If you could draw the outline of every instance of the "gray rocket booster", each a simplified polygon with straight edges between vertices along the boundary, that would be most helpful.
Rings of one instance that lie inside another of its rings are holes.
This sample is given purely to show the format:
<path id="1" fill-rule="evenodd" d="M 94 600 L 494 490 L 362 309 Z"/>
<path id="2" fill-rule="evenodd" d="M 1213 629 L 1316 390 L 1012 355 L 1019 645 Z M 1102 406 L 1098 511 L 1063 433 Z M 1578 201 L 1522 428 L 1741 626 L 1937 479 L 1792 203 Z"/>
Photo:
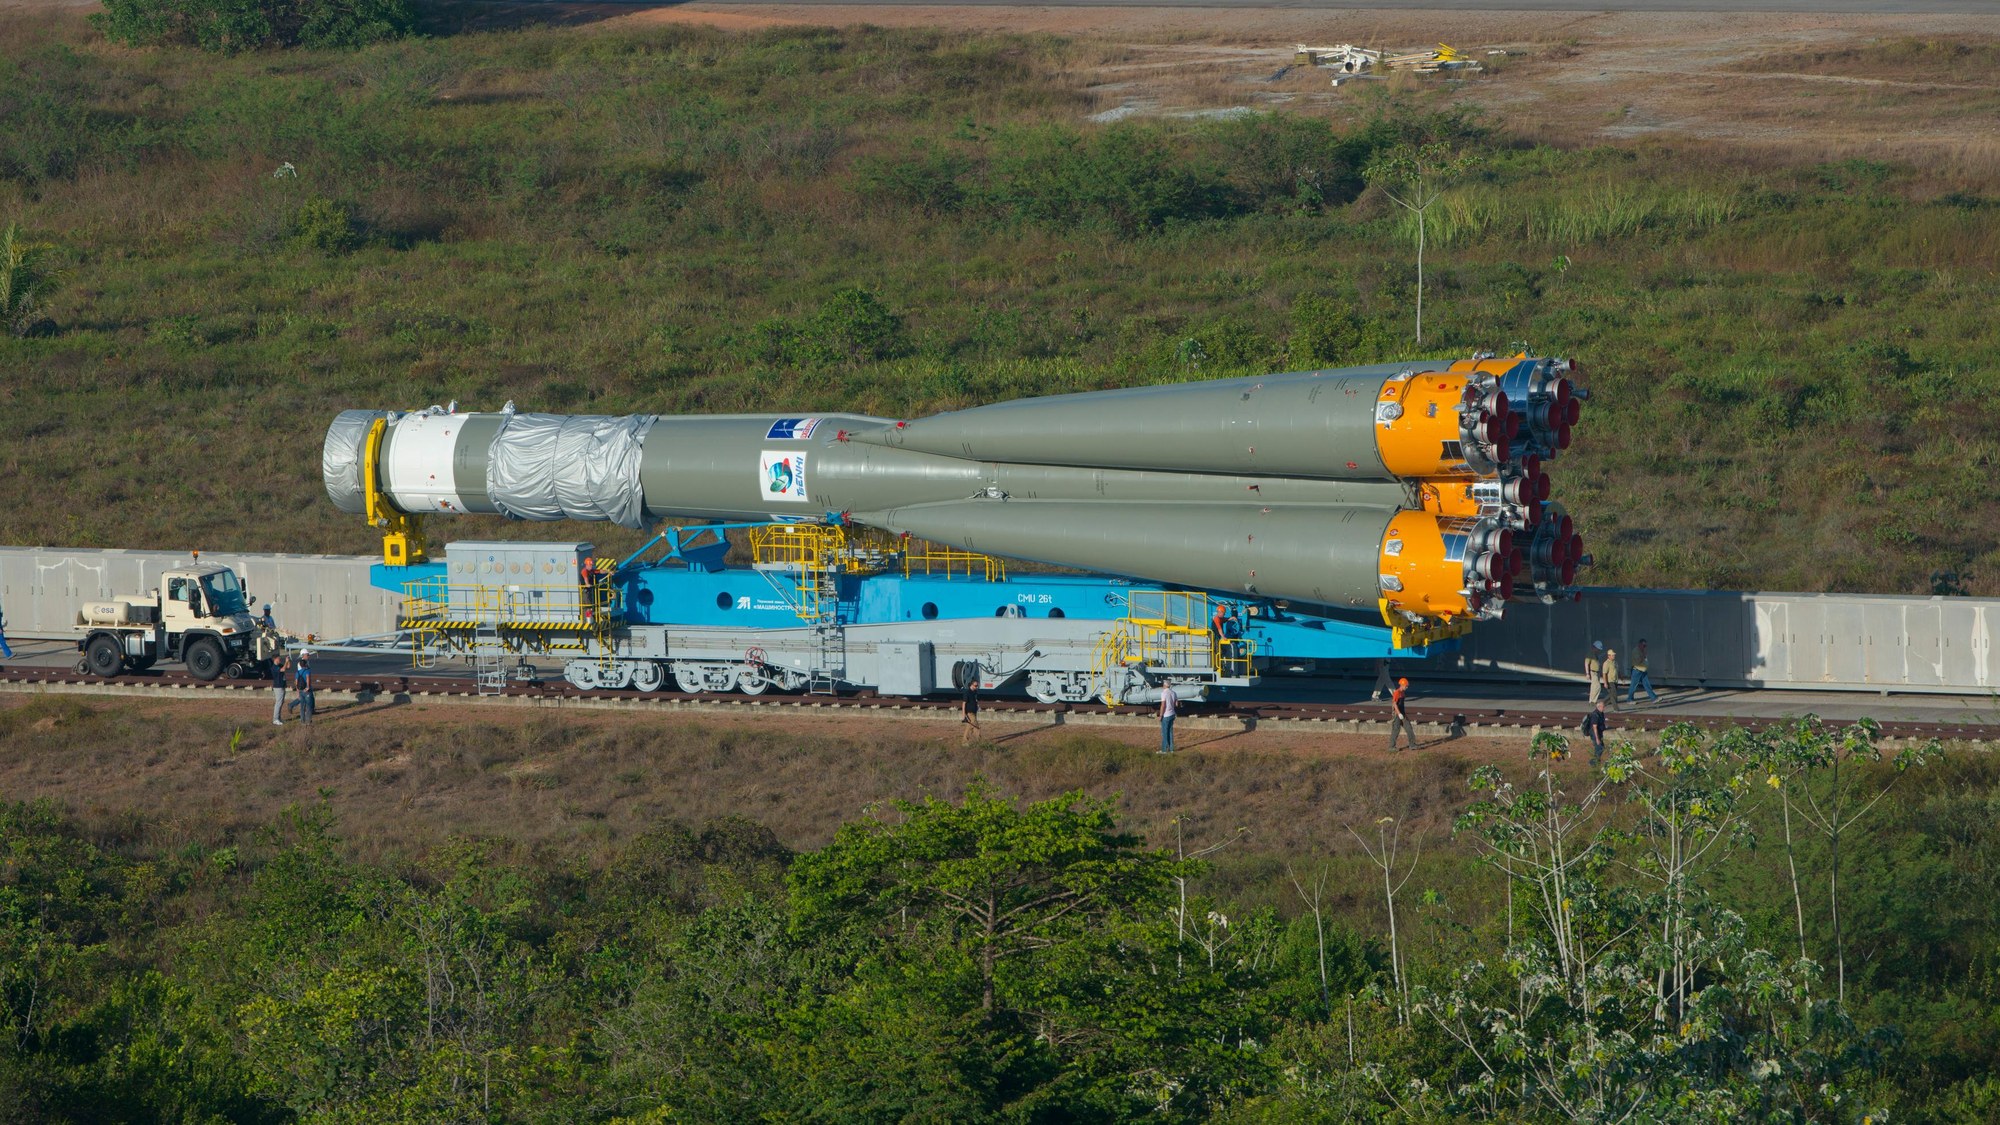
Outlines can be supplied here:
<path id="1" fill-rule="evenodd" d="M 1576 397 L 1561 361 L 1520 358 L 1351 368 L 1016 400 L 909 421 L 855 415 L 575 416 L 517 413 L 343 411 L 327 430 L 322 469 L 329 496 L 341 510 L 608 521 L 635 528 L 666 518 L 737 521 L 836 517 L 973 551 L 1221 591 L 1401 614 L 1413 622 L 1496 616 L 1521 576 L 1545 598 L 1566 592 L 1580 543 L 1548 496 L 1543 465 L 1567 443 Z"/>

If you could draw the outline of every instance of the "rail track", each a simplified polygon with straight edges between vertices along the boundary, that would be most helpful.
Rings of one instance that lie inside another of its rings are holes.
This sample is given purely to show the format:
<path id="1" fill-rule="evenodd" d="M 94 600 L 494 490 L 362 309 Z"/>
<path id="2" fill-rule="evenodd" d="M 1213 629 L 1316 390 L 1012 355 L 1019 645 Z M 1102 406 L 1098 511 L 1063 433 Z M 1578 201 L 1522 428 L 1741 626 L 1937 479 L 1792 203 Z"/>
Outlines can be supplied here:
<path id="1" fill-rule="evenodd" d="M 688 705 L 797 712 L 873 712 L 885 716 L 946 718 L 957 713 L 956 699 L 884 697 L 868 690 L 838 696 L 581 690 L 559 679 L 508 683 L 497 698 L 508 700 L 588 701 L 621 703 L 634 707 Z M 1249 728 L 1262 724 L 1322 724 L 1331 729 L 1371 731 L 1387 725 L 1384 705 L 1305 702 L 1235 701 L 1182 706 L 1186 718 L 1234 720 Z M 262 679 L 200 681 L 183 672 L 164 670 L 105 678 L 61 668 L 16 666 L 0 669 L 0 685 L 94 685 L 112 693 L 140 696 L 168 689 L 232 694 L 264 692 L 269 685 Z M 1540 730 L 1574 731 L 1580 713 L 1531 703 L 1475 704 L 1446 707 L 1410 706 L 1413 722 L 1466 734 L 1518 735 Z M 340 675 L 315 672 L 317 689 L 369 698 L 385 697 L 476 703 L 497 697 L 479 691 L 473 678 L 441 675 Z M 1625 710 L 1615 714 L 1616 730 L 1658 731 L 1684 721 L 1709 729 L 1743 726 L 1760 730 L 1782 724 L 1783 718 Z M 1898 740 L 2000 742 L 2000 723 L 1891 721 L 1879 723 L 1885 737 Z M 981 698 L 982 713 L 1022 717 L 1111 716 L 1150 719 L 1143 707 L 1111 708 L 1101 704 L 1045 704 L 1024 700 Z M 1848 720 L 1828 719 L 1829 727 L 1850 726 Z"/>

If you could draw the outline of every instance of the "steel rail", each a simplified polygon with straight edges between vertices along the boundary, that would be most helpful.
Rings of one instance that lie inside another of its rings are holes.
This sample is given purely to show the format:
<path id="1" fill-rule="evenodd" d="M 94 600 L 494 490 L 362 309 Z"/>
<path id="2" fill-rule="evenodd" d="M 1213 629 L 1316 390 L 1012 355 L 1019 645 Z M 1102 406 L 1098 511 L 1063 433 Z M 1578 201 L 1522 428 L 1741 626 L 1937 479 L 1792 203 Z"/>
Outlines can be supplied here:
<path id="1" fill-rule="evenodd" d="M 837 696 L 772 694 L 652 692 L 579 689 L 558 679 L 508 683 L 501 697 L 615 701 L 634 705 L 703 703 L 792 710 L 885 711 L 953 716 L 959 708 L 956 699 L 884 697 L 869 689 Z M 1385 704 L 1240 701 L 1181 704 L 1186 717 L 1236 719 L 1251 727 L 1263 722 L 1381 727 L 1389 721 Z M 1410 706 L 1413 722 L 1450 728 L 1454 733 L 1548 731 L 1577 735 L 1581 712 L 1552 709 L 1543 704 L 1483 704 L 1455 707 Z M 224 694 L 264 692 L 269 682 L 261 679 L 220 679 L 205 683 L 184 672 L 161 670 L 106 678 L 62 668 L 14 666 L 0 669 L 0 684 L 103 685 L 142 695 L 149 689 L 193 689 Z M 454 702 L 476 702 L 494 696 L 481 693 L 470 677 L 390 675 L 354 676 L 314 673 L 315 687 L 331 691 Z M 1622 711 L 1615 713 L 1616 730 L 1657 732 L 1682 722 L 1713 731 L 1740 726 L 1759 731 L 1783 727 L 1788 717 Z M 1891 721 L 1878 723 L 1884 737 L 1900 740 L 1928 739 L 2000 742 L 2000 723 Z M 1017 714 L 1148 715 L 1143 707 L 1112 708 L 1100 703 L 1044 703 L 982 697 L 981 710 Z M 1826 719 L 1827 726 L 1838 729 L 1853 725 L 1854 720 Z"/>

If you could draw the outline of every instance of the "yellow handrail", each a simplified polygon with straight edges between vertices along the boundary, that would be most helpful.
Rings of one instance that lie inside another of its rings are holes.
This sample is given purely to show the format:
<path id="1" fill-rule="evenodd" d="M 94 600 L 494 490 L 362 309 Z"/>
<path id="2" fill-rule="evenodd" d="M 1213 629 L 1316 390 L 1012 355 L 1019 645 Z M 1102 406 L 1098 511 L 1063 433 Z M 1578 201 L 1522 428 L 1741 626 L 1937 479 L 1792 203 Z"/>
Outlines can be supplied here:
<path id="1" fill-rule="evenodd" d="M 962 576 L 967 578 L 980 577 L 989 582 L 1005 581 L 1006 565 L 1004 560 L 984 554 L 917 540 L 922 543 L 921 550 L 913 546 L 903 552 L 904 574 L 906 578 L 918 573 L 930 576 L 941 576 L 948 580 Z"/>

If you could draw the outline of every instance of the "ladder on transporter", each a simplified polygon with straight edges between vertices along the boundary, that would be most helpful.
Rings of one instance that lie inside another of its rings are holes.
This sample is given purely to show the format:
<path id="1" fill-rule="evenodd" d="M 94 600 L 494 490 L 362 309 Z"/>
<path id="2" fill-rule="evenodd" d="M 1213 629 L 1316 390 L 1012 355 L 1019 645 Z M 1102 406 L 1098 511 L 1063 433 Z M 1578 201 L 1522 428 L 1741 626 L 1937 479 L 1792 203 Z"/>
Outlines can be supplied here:
<path id="1" fill-rule="evenodd" d="M 816 651 L 814 666 L 809 673 L 807 692 L 814 695 L 836 695 L 839 683 L 845 674 L 846 651 L 844 627 L 836 622 L 827 622 L 813 626 Z"/>
<path id="2" fill-rule="evenodd" d="M 507 677 L 505 661 L 508 651 L 496 625 L 489 621 L 481 623 L 475 630 L 471 639 L 469 654 L 474 673 L 477 694 L 483 696 L 498 696 L 504 694 Z"/>

